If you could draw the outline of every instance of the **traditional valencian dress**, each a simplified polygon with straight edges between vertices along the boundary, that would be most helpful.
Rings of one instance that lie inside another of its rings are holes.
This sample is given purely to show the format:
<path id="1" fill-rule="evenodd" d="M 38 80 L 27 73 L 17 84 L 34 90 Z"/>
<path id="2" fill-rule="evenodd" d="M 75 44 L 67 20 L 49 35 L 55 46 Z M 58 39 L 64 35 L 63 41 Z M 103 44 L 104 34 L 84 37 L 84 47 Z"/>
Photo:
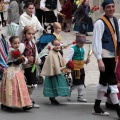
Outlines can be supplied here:
<path id="1" fill-rule="evenodd" d="M 16 107 L 21 108 L 29 106 L 33 105 L 31 103 L 31 102 L 27 88 L 24 75 L 22 70 L 21 68 L 21 64 L 17 65 L 14 64 L 14 62 L 18 60 L 18 58 L 16 59 L 12 57 L 12 51 L 16 50 L 12 48 L 10 48 L 9 53 L 8 59 L 8 63 L 10 63 L 9 67 L 5 70 L 3 75 L 1 87 L 0 92 L 1 93 L 0 100 L 2 104 L 2 105 L 12 107 Z M 24 49 L 25 48 L 23 44 L 21 42 L 19 49 L 19 50 L 21 54 L 23 53 Z M 27 59 L 24 61 L 27 62 Z"/>
<path id="2" fill-rule="evenodd" d="M 44 64 L 41 74 L 47 77 L 45 77 L 44 88 L 43 93 L 45 97 L 51 97 L 64 96 L 68 96 L 70 95 L 70 91 L 69 91 L 67 83 L 65 78 L 61 70 L 59 69 L 65 67 L 65 63 L 60 53 L 54 50 L 54 49 L 52 50 L 51 50 Z"/>

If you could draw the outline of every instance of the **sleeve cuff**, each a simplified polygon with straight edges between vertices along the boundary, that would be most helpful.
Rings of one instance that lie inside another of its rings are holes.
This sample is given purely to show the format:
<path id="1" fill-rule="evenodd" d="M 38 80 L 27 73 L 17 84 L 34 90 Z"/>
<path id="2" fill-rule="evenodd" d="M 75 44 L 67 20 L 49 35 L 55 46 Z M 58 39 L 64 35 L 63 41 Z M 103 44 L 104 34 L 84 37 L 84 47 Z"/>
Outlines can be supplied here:
<path id="1" fill-rule="evenodd" d="M 95 55 L 97 59 L 102 59 L 102 56 L 100 55 Z"/>

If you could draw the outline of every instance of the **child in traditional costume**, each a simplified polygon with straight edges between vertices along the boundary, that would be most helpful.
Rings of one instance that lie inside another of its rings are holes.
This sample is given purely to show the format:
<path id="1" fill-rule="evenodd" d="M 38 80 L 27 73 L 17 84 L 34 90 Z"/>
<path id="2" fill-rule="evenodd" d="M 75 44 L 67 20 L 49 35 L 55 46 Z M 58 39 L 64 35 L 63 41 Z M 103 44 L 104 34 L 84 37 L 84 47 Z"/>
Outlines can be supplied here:
<path id="1" fill-rule="evenodd" d="M 21 68 L 21 64 L 27 62 L 27 59 L 23 56 L 22 55 L 24 51 L 25 47 L 24 44 L 20 43 L 20 41 L 18 37 L 17 36 L 13 36 L 9 39 L 11 46 L 11 48 L 9 50 L 8 59 L 8 63 L 9 67 L 5 70 L 2 78 L 1 91 L 0 89 L 1 94 L 0 98 L 2 105 L 1 103 L 1 108 L 4 109 L 10 108 L 12 107 L 23 108 L 24 111 L 32 108 L 31 105 L 32 105 L 31 102 L 27 88 L 23 72 Z"/>
<path id="2" fill-rule="evenodd" d="M 23 66 L 24 68 L 24 74 L 26 78 L 26 82 L 28 87 L 28 91 L 29 93 L 33 104 L 32 107 L 37 108 L 41 107 L 40 106 L 36 104 L 35 103 L 33 99 L 32 98 L 32 94 L 34 89 L 37 84 L 36 75 L 36 69 L 33 73 L 32 70 L 32 68 L 34 64 L 35 62 L 35 64 L 39 64 L 41 62 L 38 60 L 36 60 L 36 58 L 38 54 L 36 46 L 32 41 L 32 40 L 34 37 L 35 32 L 33 28 L 31 26 L 27 26 L 24 28 L 24 32 L 23 35 L 24 33 L 24 38 L 23 42 L 25 46 L 24 56 L 28 59 L 28 63 Z"/>
<path id="3" fill-rule="evenodd" d="M 44 88 L 43 93 L 45 97 L 49 97 L 49 98 L 51 102 L 51 104 L 59 104 L 59 102 L 54 98 L 58 96 L 66 97 L 64 96 L 68 96 L 70 95 L 70 91 L 69 91 L 67 83 L 62 71 L 66 68 L 66 65 L 64 60 L 59 52 L 60 48 L 60 41 L 56 39 L 52 42 L 52 45 L 55 47 L 49 52 L 48 56 L 45 61 L 41 74 L 47 77 L 45 77 Z"/>
<path id="4" fill-rule="evenodd" d="M 61 29 L 61 24 L 57 22 L 54 22 L 53 25 L 54 32 L 53 33 L 60 42 L 61 49 L 60 50 L 61 55 L 63 56 L 63 53 L 62 48 L 67 48 L 68 46 L 62 43 L 62 36 L 60 35 Z"/>
<path id="5" fill-rule="evenodd" d="M 73 84 L 71 88 L 71 91 L 76 88 L 78 89 L 78 97 L 77 101 L 82 102 L 87 102 L 87 100 L 83 98 L 83 94 L 85 79 L 85 75 L 84 66 L 85 62 L 86 64 L 89 63 L 90 59 L 89 61 L 89 58 L 85 59 L 85 50 L 83 46 L 85 41 L 86 41 L 86 37 L 84 35 L 76 34 L 76 45 L 71 48 L 68 54 L 66 61 L 69 62 L 71 60 L 73 61 L 74 67 L 72 74 L 73 82 Z"/>

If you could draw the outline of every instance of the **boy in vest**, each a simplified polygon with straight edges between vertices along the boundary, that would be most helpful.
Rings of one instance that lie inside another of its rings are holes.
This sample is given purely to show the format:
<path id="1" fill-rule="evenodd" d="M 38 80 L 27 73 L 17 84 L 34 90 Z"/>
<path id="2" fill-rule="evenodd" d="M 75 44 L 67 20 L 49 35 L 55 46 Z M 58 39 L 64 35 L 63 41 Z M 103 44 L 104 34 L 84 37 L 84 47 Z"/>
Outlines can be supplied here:
<path id="1" fill-rule="evenodd" d="M 53 33 L 53 23 L 56 22 L 57 22 L 57 14 L 59 14 L 62 9 L 61 8 L 60 1 L 58 0 L 41 0 L 40 4 L 40 8 L 45 12 L 45 19 L 44 28 L 47 32 L 47 30 L 50 25 L 51 29 L 51 33 Z"/>
<path id="2" fill-rule="evenodd" d="M 85 59 L 85 51 L 84 47 L 83 47 L 86 40 L 86 37 L 83 35 L 78 33 L 77 35 L 76 33 L 76 45 L 71 48 L 67 56 L 66 62 L 70 61 L 71 60 L 73 61 L 74 67 L 72 74 L 73 82 L 73 84 L 71 88 L 71 91 L 75 89 L 76 87 L 78 91 L 78 96 L 77 101 L 80 102 L 87 102 L 87 100 L 83 98 L 83 93 L 85 80 L 85 76 L 84 65 L 85 64 L 89 63 L 90 59 L 89 58 Z"/>

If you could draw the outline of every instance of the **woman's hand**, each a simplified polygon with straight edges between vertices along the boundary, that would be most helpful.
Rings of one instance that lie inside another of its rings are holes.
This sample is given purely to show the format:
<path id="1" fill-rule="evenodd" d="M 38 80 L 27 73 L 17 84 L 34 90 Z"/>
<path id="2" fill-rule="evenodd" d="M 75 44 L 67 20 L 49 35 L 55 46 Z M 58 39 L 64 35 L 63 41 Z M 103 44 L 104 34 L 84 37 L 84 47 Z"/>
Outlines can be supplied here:
<path id="1" fill-rule="evenodd" d="M 74 17 L 72 17 L 72 22 L 74 19 Z"/>
<path id="2" fill-rule="evenodd" d="M 42 9 L 44 12 L 46 11 L 46 7 Z"/>

